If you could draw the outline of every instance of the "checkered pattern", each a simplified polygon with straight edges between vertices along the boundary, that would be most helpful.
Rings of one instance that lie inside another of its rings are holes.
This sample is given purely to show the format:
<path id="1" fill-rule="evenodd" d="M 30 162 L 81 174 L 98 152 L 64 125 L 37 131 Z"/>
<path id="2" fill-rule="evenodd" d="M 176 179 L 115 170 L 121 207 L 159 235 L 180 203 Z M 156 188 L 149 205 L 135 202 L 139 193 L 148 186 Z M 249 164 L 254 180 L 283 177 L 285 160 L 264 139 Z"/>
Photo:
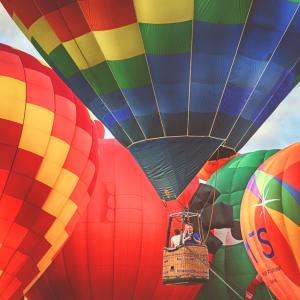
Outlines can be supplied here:
<path id="1" fill-rule="evenodd" d="M 27 290 L 51 262 L 55 255 L 70 235 L 77 221 L 88 203 L 94 184 L 94 179 L 97 163 L 97 146 L 95 136 L 95 128 L 86 109 L 69 89 L 57 76 L 51 69 L 41 64 L 34 58 L 24 53 L 4 45 L 0 45 L 0 181 L 0 300 L 20 299 L 23 292 Z"/>

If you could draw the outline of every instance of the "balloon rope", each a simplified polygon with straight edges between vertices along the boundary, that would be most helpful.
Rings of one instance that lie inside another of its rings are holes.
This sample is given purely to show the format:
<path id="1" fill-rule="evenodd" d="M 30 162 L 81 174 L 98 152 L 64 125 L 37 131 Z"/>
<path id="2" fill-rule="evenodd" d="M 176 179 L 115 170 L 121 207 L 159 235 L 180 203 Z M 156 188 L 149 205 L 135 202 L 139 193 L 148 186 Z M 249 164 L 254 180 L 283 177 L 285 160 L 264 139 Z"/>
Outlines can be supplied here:
<path id="1" fill-rule="evenodd" d="M 200 220 L 199 222 L 200 216 L 198 216 L 197 219 L 198 231 L 201 236 L 201 245 L 204 243 L 203 238 L 203 234 L 202 227 L 200 225 Z M 199 213 L 198 210 L 197 213 Z"/>
<path id="2" fill-rule="evenodd" d="M 217 169 L 215 173 L 215 180 L 213 186 L 214 190 L 213 191 L 213 200 L 211 212 L 209 224 L 207 233 L 206 237 L 204 241 L 205 244 L 209 236 L 211 228 L 212 220 L 214 209 L 216 194 L 216 189 L 217 179 L 219 160 L 219 148 L 217 151 Z"/>
<path id="3" fill-rule="evenodd" d="M 270 298 L 273 300 L 274 300 L 267 285 L 265 285 L 269 294 Z"/>
<path id="4" fill-rule="evenodd" d="M 243 300 L 244 300 L 244 297 L 243 297 L 232 287 L 219 275 L 218 275 L 216 271 L 214 271 L 212 267 L 210 267 L 210 271 L 223 283 L 233 292 L 237 295 L 237 297 Z"/>

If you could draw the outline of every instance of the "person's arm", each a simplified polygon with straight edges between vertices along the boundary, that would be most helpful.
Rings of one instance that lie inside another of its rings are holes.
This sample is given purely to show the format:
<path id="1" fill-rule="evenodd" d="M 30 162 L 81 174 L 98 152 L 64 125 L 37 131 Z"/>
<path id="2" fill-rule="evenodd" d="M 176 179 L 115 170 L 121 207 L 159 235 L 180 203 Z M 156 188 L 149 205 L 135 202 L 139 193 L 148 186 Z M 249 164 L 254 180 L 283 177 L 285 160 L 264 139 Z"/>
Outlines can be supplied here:
<path id="1" fill-rule="evenodd" d="M 193 238 L 194 242 L 200 245 L 201 244 L 200 237 L 198 234 L 193 234 Z"/>
<path id="2" fill-rule="evenodd" d="M 184 240 L 183 238 L 183 242 L 184 244 L 187 240 L 191 240 L 191 236 L 189 233 L 186 238 L 185 236 Z"/>
<path id="3" fill-rule="evenodd" d="M 173 240 L 173 236 L 171 239 L 171 247 L 174 248 L 175 248 L 175 246 Z"/>

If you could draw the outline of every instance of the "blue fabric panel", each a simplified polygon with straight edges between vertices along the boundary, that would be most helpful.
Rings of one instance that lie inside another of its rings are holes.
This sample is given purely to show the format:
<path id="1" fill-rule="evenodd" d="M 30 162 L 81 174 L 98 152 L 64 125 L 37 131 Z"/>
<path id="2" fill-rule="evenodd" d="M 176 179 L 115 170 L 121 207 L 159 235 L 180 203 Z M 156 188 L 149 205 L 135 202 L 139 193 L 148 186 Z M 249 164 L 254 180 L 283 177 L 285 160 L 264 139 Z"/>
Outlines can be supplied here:
<path id="1" fill-rule="evenodd" d="M 85 78 L 82 74 L 78 72 L 73 76 L 66 81 L 67 84 L 85 104 L 89 107 L 89 103 L 93 101 L 94 99 L 98 98 L 97 94 L 95 92 L 87 82 Z"/>
<path id="2" fill-rule="evenodd" d="M 193 101 L 191 101 L 190 106 L 190 111 L 193 112 L 205 113 L 208 112 L 214 112 L 216 111 L 217 103 L 223 88 L 223 84 L 198 83 L 192 82 L 191 89 L 191 93 L 193 96 Z"/>
<path id="3" fill-rule="evenodd" d="M 187 112 L 188 108 L 189 77 L 189 69 L 190 53 L 183 53 L 185 54 L 163 55 L 147 55 L 151 75 L 160 111 L 165 114 L 172 113 L 178 113 Z M 186 124 L 182 125 L 186 127 Z"/>
<path id="4" fill-rule="evenodd" d="M 162 199 L 167 200 L 171 200 L 176 198 L 181 194 L 184 189 L 195 176 L 199 170 L 221 144 L 221 140 L 212 139 L 208 137 L 200 137 L 196 138 L 190 137 L 180 137 L 178 138 L 164 138 L 153 140 L 144 141 L 133 145 L 129 147 L 129 150 L 141 166 Z"/>
<path id="5" fill-rule="evenodd" d="M 141 87 L 133 89 L 124 89 L 123 92 L 124 95 L 127 100 L 129 105 L 136 116 L 145 116 L 149 115 L 158 114 L 158 112 L 156 102 L 153 94 L 153 90 L 152 86 L 143 86 L 145 87 Z"/>
<path id="6" fill-rule="evenodd" d="M 272 59 L 265 71 L 255 91 L 246 106 L 242 114 L 242 117 L 249 120 L 254 120 L 259 113 L 278 89 L 284 80 L 285 84 L 284 89 L 291 89 L 293 86 L 293 82 L 287 82 L 286 77 L 290 72 L 290 70 L 296 63 L 300 56 L 299 50 L 300 48 L 300 35 L 295 33 L 296 28 L 300 28 L 300 12 L 295 15 L 294 20 L 286 33 Z M 295 80 L 290 77 L 289 75 L 290 80 Z"/>
<path id="7" fill-rule="evenodd" d="M 242 108 L 246 102 L 252 90 L 248 89 L 242 88 L 232 85 L 229 83 L 227 86 L 227 88 L 224 93 L 223 100 L 219 109 L 220 112 L 225 114 L 229 116 L 237 117 L 239 114 Z"/>
<path id="8" fill-rule="evenodd" d="M 193 46 L 192 73 L 192 80 L 190 106 L 192 112 L 210 112 L 215 111 L 218 105 L 221 95 L 233 58 L 243 26 L 241 25 L 232 25 L 216 24 L 194 21 Z"/>
<path id="9" fill-rule="evenodd" d="M 298 4 L 284 0 L 261 0 L 257 1 L 253 1 L 253 4 L 247 23 L 239 51 L 240 55 L 250 57 L 259 60 L 268 60 L 283 34 L 294 13 L 297 8 Z"/>
<path id="10" fill-rule="evenodd" d="M 127 100 L 136 118 L 143 129 L 147 137 L 151 138 L 163 136 L 163 131 L 159 114 L 158 113 L 157 105 L 155 100 L 152 86 L 146 86 L 133 89 L 124 89 L 123 93 Z"/>

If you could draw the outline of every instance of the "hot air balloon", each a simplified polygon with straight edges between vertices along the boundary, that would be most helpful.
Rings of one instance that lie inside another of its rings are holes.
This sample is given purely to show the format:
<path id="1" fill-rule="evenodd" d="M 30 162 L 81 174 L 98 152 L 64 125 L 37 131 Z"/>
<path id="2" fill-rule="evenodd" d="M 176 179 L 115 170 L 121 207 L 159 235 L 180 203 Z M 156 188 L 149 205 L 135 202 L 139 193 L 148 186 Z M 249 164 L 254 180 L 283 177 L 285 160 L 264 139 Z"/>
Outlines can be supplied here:
<path id="1" fill-rule="evenodd" d="M 268 117 L 296 84 L 299 72 L 300 18 L 299 1 L 283 0 L 234 0 L 230 1 L 208 0 L 122 0 L 77 1 L 13 0 L 0 0 L 17 24 L 45 59 L 122 144 L 128 148 L 149 178 L 162 199 L 169 200 L 177 197 L 197 173 L 203 164 L 217 151 L 219 156 L 229 156 L 240 149 Z"/>
<path id="2" fill-rule="evenodd" d="M 120 299 L 125 300 L 130 299 L 192 299 L 197 293 L 199 286 L 166 286 L 162 284 L 161 272 L 162 266 L 162 249 L 165 243 L 165 236 L 167 225 L 167 218 L 170 212 L 181 210 L 182 206 L 187 204 L 199 184 L 195 178 L 178 200 L 167 203 L 165 207 L 142 171 L 127 150 L 114 140 L 102 140 L 100 144 L 100 168 L 95 191 L 85 215 L 79 222 L 74 232 L 60 253 L 45 273 L 33 287 L 27 295 L 28 300 L 48 300 L 82 299 L 91 300 L 96 299 L 109 300 Z"/>
<path id="3" fill-rule="evenodd" d="M 240 229 L 240 209 L 242 198 L 248 182 L 254 172 L 261 163 L 278 151 L 276 150 L 261 150 L 237 156 L 230 161 L 214 173 L 206 184 L 210 187 L 216 189 L 218 193 L 214 206 L 214 212 L 211 226 L 214 236 L 218 238 L 222 241 L 222 246 L 215 252 L 211 266 L 210 280 L 203 286 L 196 298 L 198 300 L 233 300 L 244 299 L 248 287 L 256 276 L 256 272 L 248 256 L 243 244 Z M 254 293 L 253 299 L 260 300 L 267 300 L 271 299 L 269 293 L 264 284 L 262 284 L 252 289 Z M 209 206 L 203 209 L 202 213 L 204 225 L 209 222 L 204 218 L 207 214 L 210 218 L 210 213 L 206 214 L 206 210 L 210 210 Z"/>
<path id="4" fill-rule="evenodd" d="M 282 150 L 273 156 L 260 166 L 254 174 L 249 182 L 243 198 L 241 210 L 241 226 L 244 242 L 249 256 L 258 273 L 259 273 L 266 284 L 278 299 L 300 299 L 300 253 L 299 249 L 300 241 L 300 204 L 299 200 L 300 182 L 299 178 L 300 164 L 300 142 Z"/>
<path id="5" fill-rule="evenodd" d="M 80 216 L 86 207 L 95 183 L 95 175 L 98 161 L 97 156 L 97 140 L 95 136 L 95 128 L 86 109 L 72 92 L 50 68 L 39 63 L 36 59 L 29 55 L 4 45 L 0 45 L 0 298 L 4 300 L 11 299 L 20 299 L 24 291 L 26 292 L 33 283 L 48 266 L 57 252 L 69 237 Z"/>

